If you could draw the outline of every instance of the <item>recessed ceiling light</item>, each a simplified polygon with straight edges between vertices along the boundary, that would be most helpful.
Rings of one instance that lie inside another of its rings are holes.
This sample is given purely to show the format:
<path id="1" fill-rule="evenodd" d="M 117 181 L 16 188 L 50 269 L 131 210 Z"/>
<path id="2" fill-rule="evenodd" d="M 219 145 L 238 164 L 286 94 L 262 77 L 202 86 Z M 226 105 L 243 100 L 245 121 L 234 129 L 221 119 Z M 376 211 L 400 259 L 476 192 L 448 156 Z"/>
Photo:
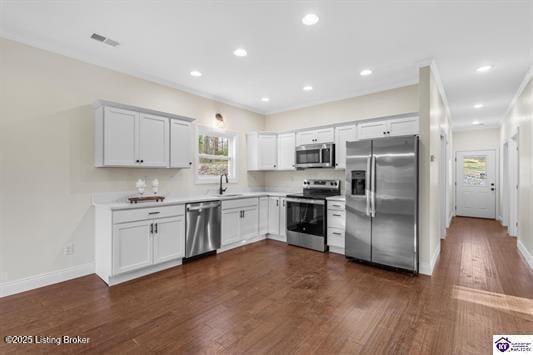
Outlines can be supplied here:
<path id="1" fill-rule="evenodd" d="M 242 48 L 237 48 L 239 49 L 234 50 L 233 54 L 238 57 L 243 57 L 247 56 L 247 52 L 246 50 Z"/>
<path id="2" fill-rule="evenodd" d="M 475 104 L 474 107 L 475 109 L 479 109 L 484 107 L 484 105 L 482 104 Z"/>
<path id="3" fill-rule="evenodd" d="M 271 100 L 267 97 L 262 97 L 261 100 L 263 102 L 268 102 Z"/>
<path id="4" fill-rule="evenodd" d="M 305 86 L 302 88 L 304 91 L 312 91 L 313 89 L 313 87 L 309 85 Z"/>
<path id="5" fill-rule="evenodd" d="M 302 23 L 308 26 L 316 25 L 315 24 L 319 21 L 319 17 L 316 14 L 312 13 L 308 13 L 310 14 L 306 14 L 302 19 Z"/>
<path id="6" fill-rule="evenodd" d="M 478 72 L 486 72 L 492 69 L 493 69 L 494 66 L 492 65 L 482 65 L 484 66 L 477 67 L 476 70 Z"/>
<path id="7" fill-rule="evenodd" d="M 196 70 L 194 70 L 190 72 L 190 75 L 194 77 L 201 77 L 202 75 L 202 73 Z"/>
<path id="8" fill-rule="evenodd" d="M 365 69 L 361 71 L 360 74 L 362 76 L 367 76 L 372 74 L 374 72 L 370 69 Z"/>
<path id="9" fill-rule="evenodd" d="M 477 120 L 475 121 L 474 122 L 473 120 L 472 125 L 483 125 L 483 123 Z"/>

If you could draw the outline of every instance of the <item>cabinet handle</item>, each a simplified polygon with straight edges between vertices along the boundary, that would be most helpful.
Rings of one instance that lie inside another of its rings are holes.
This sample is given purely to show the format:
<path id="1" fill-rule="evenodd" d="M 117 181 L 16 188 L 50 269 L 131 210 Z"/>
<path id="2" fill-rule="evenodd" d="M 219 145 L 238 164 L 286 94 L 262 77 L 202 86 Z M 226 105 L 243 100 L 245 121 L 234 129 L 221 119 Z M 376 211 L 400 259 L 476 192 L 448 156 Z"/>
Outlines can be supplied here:
<path id="1" fill-rule="evenodd" d="M 333 216 L 341 217 L 341 215 L 339 214 L 333 214 Z"/>
<path id="2" fill-rule="evenodd" d="M 150 225 L 150 234 L 153 234 L 154 230 L 154 225 L 152 222 Z"/>
<path id="3" fill-rule="evenodd" d="M 144 160 L 140 160 L 140 163 L 144 163 Z"/>
<path id="4" fill-rule="evenodd" d="M 279 207 L 279 200 L 276 200 L 276 206 Z"/>
<path id="5" fill-rule="evenodd" d="M 245 211 L 244 210 L 242 211 L 243 217 L 244 219 L 245 217 Z"/>
<path id="6" fill-rule="evenodd" d="M 134 162 L 139 163 L 140 163 L 140 160 L 137 160 Z"/>
<path id="7" fill-rule="evenodd" d="M 337 232 L 333 232 L 334 235 L 339 235 L 340 237 L 341 233 Z"/>
<path id="8" fill-rule="evenodd" d="M 390 131 L 386 131 L 388 132 L 386 133 L 390 135 Z"/>
<path id="9" fill-rule="evenodd" d="M 192 165 L 192 162 L 189 162 L 189 165 Z"/>
<path id="10" fill-rule="evenodd" d="M 155 223 L 155 232 L 157 235 L 158 231 L 158 225 L 159 224 Z"/>
<path id="11" fill-rule="evenodd" d="M 384 130 L 383 135 L 386 135 L 386 131 L 385 132 Z"/>
<path id="12" fill-rule="evenodd" d="M 147 214 L 151 215 L 155 215 L 161 213 L 158 211 L 154 212 L 150 212 Z"/>
<path id="13" fill-rule="evenodd" d="M 282 201 L 282 206 L 285 207 L 285 200 Z"/>

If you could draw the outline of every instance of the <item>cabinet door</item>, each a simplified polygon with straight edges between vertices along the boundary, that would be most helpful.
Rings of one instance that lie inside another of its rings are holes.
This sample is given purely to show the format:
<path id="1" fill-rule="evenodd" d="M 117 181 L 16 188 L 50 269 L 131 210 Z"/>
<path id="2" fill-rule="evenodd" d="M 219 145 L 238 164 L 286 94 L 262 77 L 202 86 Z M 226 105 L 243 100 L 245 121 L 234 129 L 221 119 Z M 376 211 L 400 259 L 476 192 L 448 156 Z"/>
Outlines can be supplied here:
<path id="1" fill-rule="evenodd" d="M 336 139 L 335 146 L 335 152 L 336 156 L 335 163 L 336 168 L 341 169 L 345 169 L 346 159 L 346 142 L 351 141 L 356 141 L 356 129 L 355 125 L 346 126 L 338 127 L 335 130 L 335 135 Z"/>
<path id="2" fill-rule="evenodd" d="M 260 198 L 259 199 L 259 235 L 263 235 L 268 233 L 268 224 L 269 202 L 269 198 L 267 197 L 262 197 Z"/>
<path id="3" fill-rule="evenodd" d="M 104 107 L 104 165 L 109 166 L 136 166 L 137 154 L 138 120 L 139 115 L 137 112 L 110 107 Z"/>
<path id="4" fill-rule="evenodd" d="M 296 135 L 296 145 L 302 145 L 311 144 L 315 143 L 315 131 L 306 131 L 302 132 L 298 132 Z"/>
<path id="5" fill-rule="evenodd" d="M 222 214 L 222 219 L 221 225 L 222 232 L 221 239 L 222 246 L 224 246 L 240 241 L 240 237 L 241 209 L 230 209 L 228 210 L 223 210 L 221 214 Z"/>
<path id="6" fill-rule="evenodd" d="M 244 240 L 253 238 L 258 236 L 259 232 L 258 219 L 258 215 L 259 211 L 257 206 L 252 206 L 254 207 L 249 207 L 243 208 L 243 210 L 240 227 L 241 232 L 240 235 L 240 240 Z"/>
<path id="7" fill-rule="evenodd" d="M 289 133 L 287 134 L 282 134 L 278 135 L 278 170 L 294 170 L 295 160 L 295 133 Z"/>
<path id="8" fill-rule="evenodd" d="M 389 127 L 388 131 L 390 136 L 414 135 L 419 133 L 419 124 L 418 117 L 411 117 L 399 119 L 389 120 Z"/>
<path id="9" fill-rule="evenodd" d="M 145 167 L 169 167 L 169 118 L 141 113 L 139 123 L 139 151 L 138 158 L 141 162 L 140 166 Z"/>
<path id="10" fill-rule="evenodd" d="M 388 128 L 387 121 L 377 121 L 379 122 L 374 122 L 362 123 L 358 125 L 358 139 L 367 139 L 383 137 L 387 136 L 387 132 Z"/>
<path id="11" fill-rule="evenodd" d="M 269 204 L 268 227 L 268 233 L 270 234 L 279 235 L 279 202 L 280 202 L 278 197 L 269 197 Z"/>
<path id="12" fill-rule="evenodd" d="M 170 168 L 188 168 L 192 166 L 192 153 L 193 149 L 192 142 L 193 134 L 192 123 L 173 119 L 170 122 L 170 131 L 171 129 L 170 143 L 171 147 L 170 152 Z"/>
<path id="13" fill-rule="evenodd" d="M 330 128 L 320 129 L 315 131 L 315 143 L 333 143 L 335 139 L 334 134 L 334 128 L 332 127 Z"/>
<path id="14" fill-rule="evenodd" d="M 162 218 L 154 220 L 153 247 L 154 249 L 154 264 L 185 257 L 185 221 L 183 216 L 178 217 Z"/>
<path id="15" fill-rule="evenodd" d="M 152 251 L 152 236 L 150 232 L 150 227 L 153 222 L 152 220 L 126 223 L 113 225 L 113 275 L 124 273 L 152 265 L 153 256 Z"/>
<path id="16" fill-rule="evenodd" d="M 271 170 L 276 169 L 277 165 L 277 135 L 265 135 L 263 134 L 258 137 L 259 150 L 258 148 L 259 160 L 259 170 Z"/>
<path id="17" fill-rule="evenodd" d="M 279 219 L 279 234 L 282 236 L 286 238 L 286 198 L 282 197 L 281 199 L 280 197 Z"/>

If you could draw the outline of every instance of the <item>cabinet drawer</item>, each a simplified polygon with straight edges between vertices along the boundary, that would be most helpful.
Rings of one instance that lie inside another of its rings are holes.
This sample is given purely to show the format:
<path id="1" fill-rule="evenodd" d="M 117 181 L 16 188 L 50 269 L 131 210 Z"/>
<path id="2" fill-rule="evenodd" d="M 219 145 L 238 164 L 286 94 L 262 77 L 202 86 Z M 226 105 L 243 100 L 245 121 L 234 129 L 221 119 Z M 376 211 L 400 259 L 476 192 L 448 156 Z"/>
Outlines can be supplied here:
<path id="1" fill-rule="evenodd" d="M 328 211 L 329 210 L 344 211 L 345 209 L 345 202 L 337 201 L 328 201 L 327 204 Z"/>
<path id="2" fill-rule="evenodd" d="M 184 205 L 177 205 L 175 206 L 166 206 L 158 207 L 142 208 L 127 210 L 121 210 L 113 212 L 113 223 L 115 224 L 134 221 L 139 221 L 149 219 L 185 215 L 185 210 Z"/>
<path id="3" fill-rule="evenodd" d="M 345 211 L 329 210 L 328 211 L 328 217 L 327 215 L 328 220 L 327 221 L 328 227 L 337 228 L 344 230 L 345 226 Z"/>
<path id="4" fill-rule="evenodd" d="M 328 240 L 327 242 L 329 246 L 331 246 L 343 248 L 345 247 L 345 233 L 344 229 L 332 228 L 328 228 L 327 238 Z"/>
<path id="5" fill-rule="evenodd" d="M 258 205 L 258 198 L 256 197 L 254 198 L 237 199 L 231 200 L 226 200 L 222 201 L 222 210 L 232 209 L 239 208 L 249 207 L 253 206 L 257 207 Z"/>

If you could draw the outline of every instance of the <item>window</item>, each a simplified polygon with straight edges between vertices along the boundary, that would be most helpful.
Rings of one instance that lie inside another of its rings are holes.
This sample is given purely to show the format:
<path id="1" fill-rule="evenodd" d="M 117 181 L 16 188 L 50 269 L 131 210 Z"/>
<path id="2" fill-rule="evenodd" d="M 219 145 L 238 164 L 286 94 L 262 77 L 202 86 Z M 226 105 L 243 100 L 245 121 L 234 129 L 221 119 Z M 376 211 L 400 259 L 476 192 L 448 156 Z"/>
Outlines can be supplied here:
<path id="1" fill-rule="evenodd" d="M 487 182 L 487 165 L 486 156 L 465 156 L 463 161 L 463 165 L 464 185 L 485 186 Z"/>
<path id="2" fill-rule="evenodd" d="M 197 146 L 196 175 L 198 182 L 216 182 L 221 174 L 228 174 L 229 179 L 236 181 L 236 155 L 237 137 L 236 133 L 224 130 L 199 126 L 197 133 L 197 138 L 196 142 Z"/>

